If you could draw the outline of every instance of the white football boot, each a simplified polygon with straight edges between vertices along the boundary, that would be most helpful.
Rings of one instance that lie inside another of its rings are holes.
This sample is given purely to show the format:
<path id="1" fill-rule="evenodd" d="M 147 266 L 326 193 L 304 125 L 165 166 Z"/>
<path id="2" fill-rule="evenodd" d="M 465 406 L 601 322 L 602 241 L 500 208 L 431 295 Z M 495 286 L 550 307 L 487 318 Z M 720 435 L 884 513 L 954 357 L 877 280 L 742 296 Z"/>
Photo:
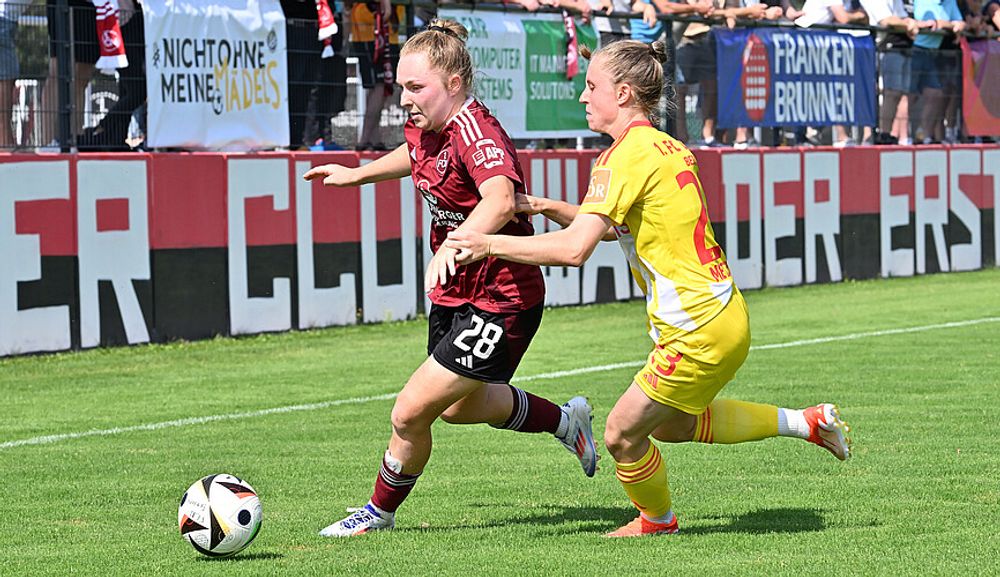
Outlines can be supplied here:
<path id="1" fill-rule="evenodd" d="M 585 474 L 589 477 L 593 477 L 597 467 L 598 456 L 592 429 L 592 409 L 585 397 L 578 396 L 571 399 L 560 408 L 568 418 L 568 429 L 564 438 L 557 437 L 566 449 L 577 456 Z"/>
<path id="2" fill-rule="evenodd" d="M 321 530 L 319 534 L 324 537 L 348 537 L 360 535 L 371 531 L 389 529 L 394 528 L 394 514 L 378 510 L 370 503 L 354 512 L 347 517 Z"/>
<path id="3" fill-rule="evenodd" d="M 852 428 L 841 418 L 838 407 L 829 403 L 823 403 L 803 410 L 803 415 L 810 429 L 810 435 L 807 440 L 827 450 L 840 460 L 847 460 L 851 455 L 851 439 L 848 434 Z"/>

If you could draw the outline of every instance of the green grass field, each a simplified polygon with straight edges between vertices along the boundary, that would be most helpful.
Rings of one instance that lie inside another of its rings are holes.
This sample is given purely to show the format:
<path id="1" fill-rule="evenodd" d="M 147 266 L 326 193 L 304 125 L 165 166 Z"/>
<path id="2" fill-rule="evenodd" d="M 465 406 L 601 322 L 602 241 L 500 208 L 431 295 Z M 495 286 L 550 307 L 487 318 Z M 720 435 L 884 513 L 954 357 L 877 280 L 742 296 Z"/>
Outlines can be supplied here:
<path id="1" fill-rule="evenodd" d="M 391 398 L 424 356 L 424 321 L 0 360 L 0 575 L 333 575 L 337 574 L 738 575 L 973 575 L 1000 573 L 1000 450 L 1000 351 L 1000 268 L 978 272 L 749 292 L 755 351 L 721 395 L 794 407 L 833 400 L 854 429 L 855 457 L 846 464 L 800 440 L 778 439 L 735 446 L 675 445 L 664 448 L 682 531 L 681 535 L 614 541 L 601 536 L 634 516 L 609 460 L 593 480 L 584 477 L 575 459 L 547 435 L 524 435 L 477 426 L 436 425 L 432 462 L 397 517 L 398 530 L 347 540 L 324 540 L 316 532 L 368 498 L 388 438 Z M 539 334 L 519 369 L 520 386 L 561 403 L 574 394 L 587 394 L 595 407 L 595 434 L 602 435 L 606 415 L 649 349 L 640 301 L 547 311 Z M 250 548 L 232 559 L 203 559 L 177 534 L 177 504 L 186 487 L 200 477 L 217 471 L 238 474 L 256 487 L 264 505 L 264 529 Z M 558 377 L 547 374 L 623 363 L 631 365 Z M 178 420 L 225 415 L 219 420 Z"/>

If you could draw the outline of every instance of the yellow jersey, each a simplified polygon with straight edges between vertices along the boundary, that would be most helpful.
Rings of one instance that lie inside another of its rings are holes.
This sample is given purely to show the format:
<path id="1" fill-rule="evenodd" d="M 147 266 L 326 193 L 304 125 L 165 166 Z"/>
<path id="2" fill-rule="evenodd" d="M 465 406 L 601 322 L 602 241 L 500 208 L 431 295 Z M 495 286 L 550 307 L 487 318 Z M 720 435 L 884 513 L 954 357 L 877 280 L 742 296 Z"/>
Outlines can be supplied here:
<path id="1" fill-rule="evenodd" d="M 709 218 L 695 157 L 683 144 L 644 121 L 632 123 L 610 148 L 599 156 L 592 170 L 587 193 L 579 212 L 605 215 L 614 222 L 616 235 L 627 258 L 634 278 L 646 296 L 650 338 L 661 346 L 706 324 L 723 310 L 737 291 L 721 247 L 717 244 Z"/>

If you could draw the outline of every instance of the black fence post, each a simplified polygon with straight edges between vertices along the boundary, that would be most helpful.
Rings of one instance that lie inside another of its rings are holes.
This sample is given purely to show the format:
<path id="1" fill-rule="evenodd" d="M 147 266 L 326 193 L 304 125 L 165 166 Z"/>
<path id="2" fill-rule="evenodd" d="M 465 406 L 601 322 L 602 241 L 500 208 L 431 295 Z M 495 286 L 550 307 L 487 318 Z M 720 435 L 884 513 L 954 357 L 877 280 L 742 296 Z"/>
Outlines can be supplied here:
<path id="1" fill-rule="evenodd" d="M 54 13 L 47 14 L 50 18 L 54 18 L 54 22 L 49 22 L 50 26 L 54 24 L 54 35 L 57 65 L 57 73 L 53 80 L 57 82 L 57 135 L 59 146 L 62 152 L 69 152 L 71 139 L 71 108 L 72 92 L 71 88 L 72 72 L 72 61 L 70 41 L 70 11 L 67 0 L 56 0 Z"/>

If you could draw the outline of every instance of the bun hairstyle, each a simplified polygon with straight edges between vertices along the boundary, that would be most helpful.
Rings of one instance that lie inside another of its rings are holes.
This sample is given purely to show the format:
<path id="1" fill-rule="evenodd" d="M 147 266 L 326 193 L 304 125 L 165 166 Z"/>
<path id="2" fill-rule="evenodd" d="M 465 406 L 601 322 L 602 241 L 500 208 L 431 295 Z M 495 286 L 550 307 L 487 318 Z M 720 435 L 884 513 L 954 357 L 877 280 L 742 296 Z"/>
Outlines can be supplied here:
<path id="1" fill-rule="evenodd" d="M 659 40 L 649 44 L 635 40 L 619 40 L 606 45 L 592 53 L 588 47 L 581 45 L 580 54 L 586 58 L 593 60 L 600 56 L 602 60 L 602 65 L 616 84 L 626 83 L 631 86 L 636 103 L 651 120 L 655 120 L 664 88 L 664 76 L 663 67 L 668 57 L 666 44 Z M 666 99 L 667 107 L 674 107 L 673 99 Z"/>
<path id="2" fill-rule="evenodd" d="M 446 78 L 456 73 L 460 78 L 467 95 L 473 93 L 473 69 L 471 57 L 466 47 L 466 42 L 469 36 L 468 30 L 457 21 L 445 19 L 433 19 L 425 29 L 410 37 L 401 49 L 400 56 L 410 53 L 424 53 L 432 67 L 441 72 Z"/>
<path id="3" fill-rule="evenodd" d="M 440 19 L 435 18 L 426 26 L 426 31 L 434 31 L 443 33 L 461 40 L 463 44 L 467 41 L 469 34 L 466 28 L 461 24 L 454 20 Z"/>

